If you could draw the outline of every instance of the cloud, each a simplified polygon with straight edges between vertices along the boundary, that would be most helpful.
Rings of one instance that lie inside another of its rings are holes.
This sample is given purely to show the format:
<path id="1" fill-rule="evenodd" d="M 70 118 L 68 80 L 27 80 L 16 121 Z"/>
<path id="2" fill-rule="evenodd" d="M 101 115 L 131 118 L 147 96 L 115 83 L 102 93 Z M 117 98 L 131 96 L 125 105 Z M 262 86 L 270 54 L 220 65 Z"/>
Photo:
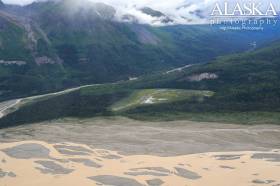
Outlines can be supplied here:
<path id="1" fill-rule="evenodd" d="M 2 0 L 4 3 L 9 4 L 13 4 L 24 5 L 32 3 L 34 0 Z"/>
<path id="2" fill-rule="evenodd" d="M 205 7 L 209 0 L 163 0 L 165 1 L 159 0 L 88 0 L 95 2 L 102 2 L 106 4 L 112 5 L 117 11 L 117 19 L 121 20 L 124 15 L 130 15 L 136 17 L 139 22 L 142 23 L 149 24 L 158 25 L 162 24 L 159 19 L 146 14 L 139 10 L 144 7 L 149 7 L 155 10 L 160 11 L 165 14 L 173 20 L 175 24 L 180 24 L 178 23 L 184 24 L 189 21 L 193 21 L 198 22 L 202 19 L 191 13 L 196 11 L 197 9 Z M 1 0 L 5 3 L 10 4 L 15 4 L 24 5 L 29 4 L 35 1 L 43 1 L 41 0 Z"/>
<path id="3" fill-rule="evenodd" d="M 109 4 L 113 6 L 117 9 L 117 14 L 119 18 L 124 15 L 127 14 L 137 17 L 138 21 L 142 23 L 157 25 L 163 24 L 156 18 L 143 13 L 139 10 L 144 7 L 149 7 L 155 10 L 159 11 L 163 13 L 173 20 L 175 24 L 185 24 L 191 21 L 192 22 L 200 23 L 205 22 L 201 18 L 194 14 L 193 13 L 197 10 L 201 9 L 205 9 L 209 3 L 208 0 L 164 0 L 166 1 L 158 0 L 103 0 L 102 2 Z M 93 1 L 99 1 L 95 0 Z"/>
<path id="4" fill-rule="evenodd" d="M 226 0 L 163 0 L 102 0 L 88 0 L 95 2 L 102 2 L 110 5 L 114 7 L 117 11 L 117 19 L 121 20 L 124 15 L 128 15 L 136 17 L 139 22 L 141 23 L 157 25 L 161 25 L 162 23 L 159 19 L 143 13 L 140 9 L 144 7 L 149 7 L 155 10 L 160 11 L 166 15 L 173 20 L 175 24 L 182 24 L 205 23 L 209 17 L 214 6 L 216 2 L 222 2 L 226 1 Z M 5 3 L 25 5 L 33 2 L 35 0 L 1 0 Z M 268 3 L 267 0 L 227 0 L 228 2 L 235 4 L 237 2 L 255 2 Z M 277 10 L 280 10 L 280 0 L 269 0 L 271 2 L 275 5 Z M 43 0 L 36 0 L 41 1 Z"/>

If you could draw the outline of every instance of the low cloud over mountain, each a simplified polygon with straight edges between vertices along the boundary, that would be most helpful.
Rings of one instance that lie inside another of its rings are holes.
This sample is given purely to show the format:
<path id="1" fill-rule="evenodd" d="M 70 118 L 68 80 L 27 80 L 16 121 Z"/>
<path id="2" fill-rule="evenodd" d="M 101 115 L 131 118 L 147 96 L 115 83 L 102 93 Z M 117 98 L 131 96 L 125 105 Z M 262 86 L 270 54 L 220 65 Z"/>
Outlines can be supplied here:
<path id="1" fill-rule="evenodd" d="M 154 0 L 89 0 L 95 2 L 101 2 L 110 5 L 115 8 L 116 12 L 115 17 L 118 21 L 132 21 L 144 24 L 149 24 L 158 26 L 162 25 L 181 24 L 198 24 L 205 23 L 209 17 L 214 7 L 216 2 L 224 3 L 224 0 L 168 0 L 164 1 Z M 4 0 L 3 3 L 24 5 L 34 2 L 34 0 Z M 280 4 L 278 0 L 272 0 L 270 1 L 276 5 L 276 9 L 280 10 Z M 268 3 L 266 0 L 252 0 L 245 3 L 253 2 Z M 86 0 L 75 1 L 75 7 L 77 3 L 83 4 Z M 243 1 L 236 0 L 230 2 L 234 4 L 236 2 L 245 2 Z M 36 0 L 39 1 L 47 1 L 45 0 Z M 55 1 L 60 1 L 58 0 L 52 0 Z"/>

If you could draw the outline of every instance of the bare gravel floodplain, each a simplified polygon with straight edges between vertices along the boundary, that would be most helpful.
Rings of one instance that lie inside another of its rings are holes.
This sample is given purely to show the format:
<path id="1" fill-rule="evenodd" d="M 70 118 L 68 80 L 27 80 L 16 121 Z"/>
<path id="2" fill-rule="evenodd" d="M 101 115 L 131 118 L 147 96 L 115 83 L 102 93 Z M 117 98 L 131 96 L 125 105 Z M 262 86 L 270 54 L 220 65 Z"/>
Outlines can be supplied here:
<path id="1" fill-rule="evenodd" d="M 126 186 L 211 186 L 252 186 L 259 185 L 280 186 L 280 126 L 270 125 L 247 126 L 211 123 L 201 123 L 185 121 L 163 122 L 144 122 L 132 120 L 126 118 L 116 117 L 117 118 L 77 119 L 66 119 L 23 126 L 0 130 L 0 185 L 7 186 L 59 186 L 63 185 L 72 186 L 82 185 L 87 186 L 99 185 Z"/>
<path id="2" fill-rule="evenodd" d="M 116 151 L 122 154 L 133 155 L 139 154 L 166 156 L 183 155 L 196 153 L 230 151 L 245 151 L 258 150 L 265 151 L 275 149 L 280 149 L 280 125 L 265 125 L 247 126 L 226 124 L 208 123 L 202 123 L 186 121 L 162 122 L 142 122 L 120 117 L 108 118 L 86 119 L 82 120 L 74 119 L 66 119 L 22 126 L 0 130 L 0 142 L 10 142 L 26 140 L 39 140 L 54 143 L 69 142 L 85 144 L 94 148 L 99 148 Z"/>

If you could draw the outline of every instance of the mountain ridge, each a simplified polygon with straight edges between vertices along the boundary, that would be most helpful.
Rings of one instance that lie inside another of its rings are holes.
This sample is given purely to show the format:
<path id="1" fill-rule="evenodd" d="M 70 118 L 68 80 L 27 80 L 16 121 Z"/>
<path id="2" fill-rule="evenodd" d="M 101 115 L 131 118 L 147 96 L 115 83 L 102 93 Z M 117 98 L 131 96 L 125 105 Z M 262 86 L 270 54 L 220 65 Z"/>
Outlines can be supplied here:
<path id="1" fill-rule="evenodd" d="M 82 5 L 72 12 L 65 1 L 53 2 L 48 1 L 34 3 L 24 7 L 7 5 L 1 11 L 0 17 L 5 25 L 0 35 L 2 46 L 0 50 L 1 70 L 0 81 L 0 100 L 4 100 L 54 91 L 85 84 L 111 82 L 128 79 L 142 75 L 196 63 L 204 63 L 212 60 L 218 56 L 247 50 L 251 48 L 250 43 L 255 42 L 259 45 L 279 38 L 279 30 L 267 27 L 267 31 L 254 33 L 250 32 L 223 32 L 218 26 L 198 25 L 155 27 L 134 23 L 120 23 L 111 18 L 115 11 L 109 5 L 90 3 L 86 6 Z M 101 18 L 95 11 L 102 15 Z"/>
<path id="2" fill-rule="evenodd" d="M 279 61 L 280 57 L 280 42 L 275 42 L 259 50 L 221 57 L 210 63 L 190 66 L 172 71 L 141 77 L 137 79 L 129 81 L 110 84 L 87 86 L 67 93 L 54 96 L 46 96 L 37 100 L 32 100 L 24 104 L 14 111 L 2 118 L 0 121 L 2 127 L 33 122 L 37 122 L 66 117 L 73 117 L 84 118 L 100 116 L 113 116 L 117 115 L 130 117 L 142 120 L 168 120 L 187 119 L 197 121 L 210 121 L 231 123 L 252 124 L 279 124 L 280 92 L 279 75 L 280 65 Z M 257 116 L 258 121 L 254 120 Z"/>

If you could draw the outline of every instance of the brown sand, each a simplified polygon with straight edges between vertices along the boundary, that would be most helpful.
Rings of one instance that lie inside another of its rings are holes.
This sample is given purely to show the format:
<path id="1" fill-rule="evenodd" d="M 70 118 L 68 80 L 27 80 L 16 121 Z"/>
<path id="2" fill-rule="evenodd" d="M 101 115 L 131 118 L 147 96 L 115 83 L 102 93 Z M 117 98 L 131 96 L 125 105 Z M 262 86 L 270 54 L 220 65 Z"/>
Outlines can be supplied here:
<path id="1" fill-rule="evenodd" d="M 4 143 L 0 144 L 0 186 L 76 186 L 80 185 L 84 186 L 101 185 L 131 186 L 154 185 L 184 186 L 188 185 L 199 186 L 234 186 L 269 185 L 271 186 L 280 184 L 280 151 L 276 150 L 263 152 L 255 151 L 248 152 L 244 151 L 238 152 L 222 152 L 195 154 L 183 156 L 164 157 L 141 155 L 121 155 L 117 152 L 99 149 L 95 149 L 85 145 L 69 143 L 61 143 L 51 144 L 39 141 L 22 141 L 24 142 Z"/>

